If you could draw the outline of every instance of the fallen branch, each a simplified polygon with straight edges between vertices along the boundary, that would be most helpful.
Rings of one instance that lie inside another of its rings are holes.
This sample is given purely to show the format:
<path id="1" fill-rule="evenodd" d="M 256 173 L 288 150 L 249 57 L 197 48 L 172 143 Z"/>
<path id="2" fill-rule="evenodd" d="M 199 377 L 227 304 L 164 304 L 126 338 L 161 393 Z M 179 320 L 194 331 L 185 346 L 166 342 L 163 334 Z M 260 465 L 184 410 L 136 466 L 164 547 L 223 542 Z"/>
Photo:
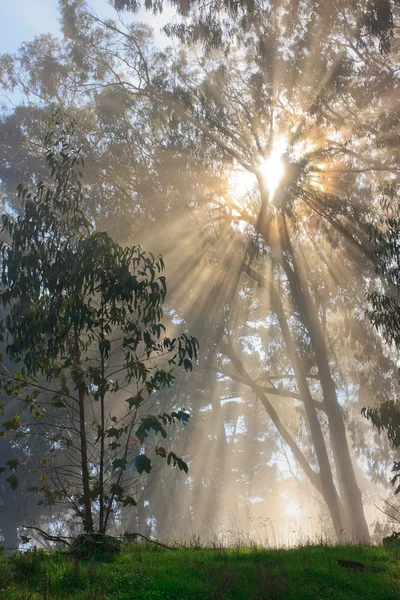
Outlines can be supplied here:
<path id="1" fill-rule="evenodd" d="M 69 539 L 73 539 L 75 538 L 67 537 L 55 536 L 47 532 L 36 526 L 32 526 L 22 525 L 23 528 L 33 530 L 39 533 L 42 537 L 48 541 L 52 541 L 61 543 L 65 545 L 70 546 L 70 542 L 66 541 Z"/>
<path id="2" fill-rule="evenodd" d="M 135 539 L 139 537 L 150 543 L 155 544 L 169 550 L 177 550 L 177 548 L 172 546 L 169 546 L 160 542 L 153 540 L 142 534 L 138 533 L 130 533 L 126 532 L 122 538 L 124 540 Z"/>

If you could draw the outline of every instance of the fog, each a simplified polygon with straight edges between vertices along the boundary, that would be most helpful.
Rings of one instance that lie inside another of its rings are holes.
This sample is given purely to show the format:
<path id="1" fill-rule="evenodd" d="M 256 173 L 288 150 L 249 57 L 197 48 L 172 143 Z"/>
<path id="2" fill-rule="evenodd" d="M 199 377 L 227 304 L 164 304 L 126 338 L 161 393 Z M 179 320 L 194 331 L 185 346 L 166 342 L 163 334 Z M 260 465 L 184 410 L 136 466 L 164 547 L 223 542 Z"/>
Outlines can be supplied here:
<path id="1" fill-rule="evenodd" d="M 236 543 L 291 546 L 313 540 L 378 542 L 392 529 L 383 513 L 385 499 L 396 506 L 391 471 L 396 455 L 387 437 L 361 415 L 361 410 L 398 398 L 398 353 L 370 323 L 366 294 L 384 288 L 368 226 L 396 213 L 399 172 L 399 75 L 398 4 L 378 2 L 375 13 L 368 2 L 261 0 L 250 9 L 245 3 L 216 2 L 214 9 L 198 1 L 166 4 L 160 17 L 158 2 L 137 14 L 135 2 L 59 0 L 60 29 L 26 40 L 16 52 L 0 54 L 0 192 L 4 211 L 16 215 L 22 209 L 14 191 L 20 182 L 31 187 L 46 177 L 43 140 L 49 116 L 56 106 L 76 121 L 76 138 L 84 149 L 84 210 L 89 220 L 123 246 L 140 244 L 147 252 L 164 257 L 167 292 L 163 321 L 170 337 L 185 331 L 199 340 L 199 359 L 191 372 L 176 371 L 173 385 L 152 395 L 140 414 L 186 409 L 191 419 L 168 430 L 168 442 L 189 466 L 188 474 L 167 465 L 153 454 L 157 441 L 151 437 L 143 450 L 153 457 L 152 473 L 134 477 L 131 490 L 138 504 L 115 515 L 113 533 L 133 532 L 171 542 L 231 545 Z M 0 545 L 17 548 L 24 523 L 65 535 L 76 533 L 80 526 L 63 508 L 44 509 L 22 485 L 13 491 L 0 474 Z M 31 450 L 9 436 L 0 439 L 1 465 L 16 454 L 28 456 Z M 386 22 L 379 8 L 382 3 L 393 11 Z M 122 411 L 118 395 L 112 412 L 119 417 Z"/>

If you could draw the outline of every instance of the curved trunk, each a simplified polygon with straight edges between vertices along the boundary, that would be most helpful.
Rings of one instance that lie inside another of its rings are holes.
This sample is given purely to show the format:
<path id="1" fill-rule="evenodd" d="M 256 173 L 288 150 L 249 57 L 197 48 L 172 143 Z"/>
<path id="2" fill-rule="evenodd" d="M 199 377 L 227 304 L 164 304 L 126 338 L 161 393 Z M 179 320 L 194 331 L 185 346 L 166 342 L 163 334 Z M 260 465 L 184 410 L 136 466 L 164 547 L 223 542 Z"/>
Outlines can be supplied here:
<path id="1" fill-rule="evenodd" d="M 262 202 L 256 229 L 272 252 L 274 260 L 281 266 L 287 278 L 293 303 L 297 310 L 310 338 L 319 373 L 324 405 L 328 419 L 331 443 L 341 499 L 344 508 L 334 507 L 335 518 L 340 513 L 339 519 L 348 533 L 352 533 L 359 542 L 369 542 L 370 538 L 367 523 L 365 517 L 361 491 L 357 483 L 349 447 L 343 418 L 330 368 L 326 346 L 316 307 L 311 295 L 307 282 L 297 261 L 292 246 L 284 214 L 278 232 L 270 227 L 271 221 L 268 217 L 269 201 L 269 194 L 261 175 L 258 179 Z M 326 467 L 328 473 L 323 488 L 328 492 L 327 497 L 331 499 L 338 496 L 334 482 L 325 444 L 315 410 L 306 398 L 311 396 L 303 369 L 285 317 L 280 317 L 283 309 L 278 293 L 271 284 L 271 292 L 289 356 L 293 366 L 300 393 L 304 396 L 307 415 L 321 471 L 321 482 Z M 287 253 L 290 257 L 293 267 L 289 263 L 286 257 Z"/>
<path id="2" fill-rule="evenodd" d="M 320 470 L 318 474 L 312 469 L 307 460 L 287 429 L 282 422 L 277 412 L 268 399 L 267 396 L 251 378 L 245 369 L 242 363 L 235 353 L 232 346 L 225 352 L 235 368 L 245 382 L 259 398 L 282 438 L 288 445 L 305 474 L 324 499 L 330 513 L 338 541 L 345 541 L 346 518 L 344 510 L 334 484 L 331 468 L 322 432 L 312 400 L 305 403 L 307 414 L 310 420 L 310 431 Z M 288 346 L 288 350 L 294 363 L 295 368 L 299 369 L 299 360 L 296 353 L 293 349 L 294 344 L 282 310 L 279 310 L 284 332 L 285 340 Z M 276 291 L 274 295 L 274 304 L 277 304 Z M 307 394 L 303 381 L 302 390 Z"/>
<path id="3" fill-rule="evenodd" d="M 285 228 L 285 251 L 289 251 L 293 266 L 293 268 L 289 265 L 282 252 L 276 255 L 287 277 L 293 301 L 308 332 L 314 352 L 319 375 L 325 409 L 328 419 L 331 443 L 336 469 L 340 495 L 351 527 L 351 532 L 359 542 L 369 542 L 370 538 L 367 523 L 365 517 L 361 491 L 357 483 L 349 447 L 342 413 L 337 396 L 336 387 L 332 377 L 325 340 L 318 316 L 318 311 L 291 245 L 289 237 Z"/>
<path id="4" fill-rule="evenodd" d="M 322 494 L 328 505 L 338 539 L 342 541 L 345 524 L 342 520 L 342 511 L 340 510 L 337 491 L 334 483 L 332 471 L 326 446 L 321 427 L 317 414 L 313 399 L 309 389 L 305 374 L 292 336 L 284 312 L 280 299 L 275 291 L 275 303 L 276 313 L 278 318 L 288 354 L 293 367 L 300 392 L 303 398 L 311 435 L 320 470 L 319 476 L 321 480 Z"/>

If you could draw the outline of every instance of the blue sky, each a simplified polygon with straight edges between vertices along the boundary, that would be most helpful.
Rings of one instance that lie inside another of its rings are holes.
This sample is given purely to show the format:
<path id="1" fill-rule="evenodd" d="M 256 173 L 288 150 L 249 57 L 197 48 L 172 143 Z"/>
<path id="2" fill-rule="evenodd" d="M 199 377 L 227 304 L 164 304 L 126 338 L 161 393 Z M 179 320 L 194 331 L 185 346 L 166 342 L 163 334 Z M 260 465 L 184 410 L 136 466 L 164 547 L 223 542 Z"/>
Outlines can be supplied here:
<path id="1" fill-rule="evenodd" d="M 55 35 L 59 32 L 58 13 L 58 0 L 0 0 L 0 52 L 7 52 L 12 53 L 16 51 L 22 42 L 31 40 L 37 35 L 45 33 L 51 33 Z M 137 18 L 148 23 L 154 27 L 157 40 L 161 42 L 158 32 L 163 24 L 167 21 L 166 16 L 172 17 L 173 11 L 167 9 L 161 17 L 155 17 L 147 12 L 141 11 Z M 107 15 L 111 16 L 116 14 L 107 4 L 106 0 L 93 0 L 88 3 L 103 17 Z"/>
<path id="2" fill-rule="evenodd" d="M 0 0 L 0 52 L 12 52 L 16 51 L 22 42 L 31 40 L 37 35 L 50 32 L 55 34 L 59 31 L 58 16 L 58 0 Z"/>

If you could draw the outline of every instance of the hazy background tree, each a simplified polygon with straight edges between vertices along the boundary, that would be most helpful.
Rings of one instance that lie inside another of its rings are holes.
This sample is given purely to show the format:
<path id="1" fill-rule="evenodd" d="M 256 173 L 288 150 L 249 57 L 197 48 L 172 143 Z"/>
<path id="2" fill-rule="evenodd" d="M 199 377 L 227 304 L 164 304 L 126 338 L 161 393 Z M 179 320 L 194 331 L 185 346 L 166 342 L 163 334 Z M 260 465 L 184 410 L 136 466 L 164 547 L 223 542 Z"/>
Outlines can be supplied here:
<path id="1" fill-rule="evenodd" d="M 369 308 L 367 314 L 373 325 L 381 334 L 392 351 L 396 351 L 397 358 L 400 345 L 400 245 L 400 226 L 399 209 L 397 197 L 398 187 L 394 185 L 386 189 L 382 199 L 383 214 L 375 222 L 371 223 L 369 230 L 370 236 L 375 248 L 375 253 L 379 263 L 376 270 L 381 280 L 380 289 L 372 291 L 368 295 Z M 392 445 L 397 451 L 400 446 L 400 405 L 398 397 L 388 400 L 375 408 L 364 407 L 362 412 L 366 418 L 370 420 L 380 433 L 384 431 Z M 400 460 L 395 460 L 392 470 L 395 474 L 390 482 L 395 486 L 395 494 L 400 493 L 400 486 L 397 482 L 400 478 Z"/>

